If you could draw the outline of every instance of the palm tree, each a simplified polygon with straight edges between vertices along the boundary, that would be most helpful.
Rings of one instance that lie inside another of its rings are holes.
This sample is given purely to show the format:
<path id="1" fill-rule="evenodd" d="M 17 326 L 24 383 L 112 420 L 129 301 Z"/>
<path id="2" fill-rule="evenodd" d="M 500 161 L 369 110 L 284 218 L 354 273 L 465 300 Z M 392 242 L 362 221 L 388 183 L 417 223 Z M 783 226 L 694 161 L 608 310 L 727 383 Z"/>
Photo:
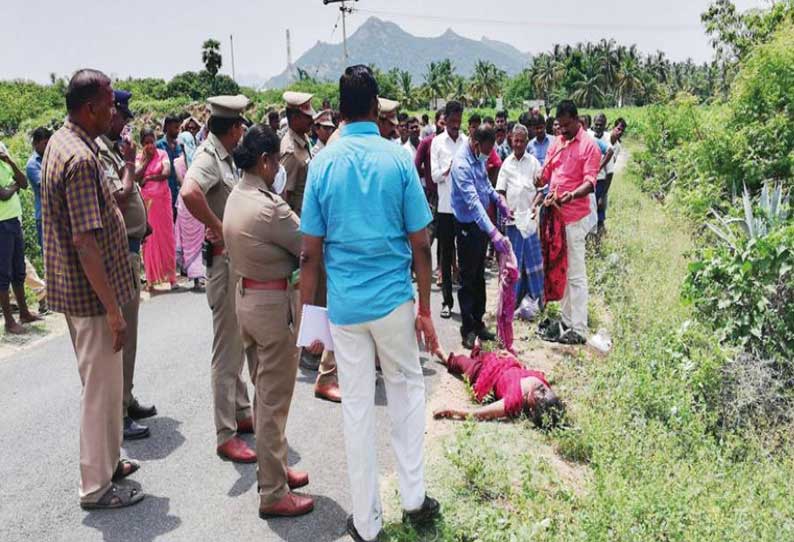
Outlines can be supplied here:
<path id="1" fill-rule="evenodd" d="M 430 93 L 430 96 L 433 101 L 440 97 L 446 97 L 450 92 L 455 74 L 454 66 L 448 58 L 438 62 L 431 62 L 428 66 L 424 78 Z"/>
<path id="2" fill-rule="evenodd" d="M 628 54 L 622 62 L 616 79 L 617 103 L 618 107 L 622 107 L 626 101 L 642 88 L 643 84 L 641 78 L 641 73 L 639 64 L 636 58 Z"/>
<path id="3" fill-rule="evenodd" d="M 413 85 L 411 73 L 404 70 L 399 72 L 398 79 L 398 93 L 403 106 L 410 109 L 414 109 L 417 105 L 416 90 Z"/>
<path id="4" fill-rule="evenodd" d="M 222 57 L 220 51 L 220 42 L 213 39 L 207 39 L 202 46 L 202 61 L 205 66 L 206 71 L 208 72 L 213 80 L 222 66 Z"/>
<path id="5" fill-rule="evenodd" d="M 475 66 L 470 85 L 470 90 L 473 97 L 479 100 L 480 105 L 487 99 L 494 98 L 501 93 L 501 84 L 505 76 L 505 72 L 501 70 L 494 64 L 488 61 L 478 60 Z"/>
<path id="6" fill-rule="evenodd" d="M 537 91 L 544 99 L 547 104 L 554 88 L 562 78 L 563 70 L 563 66 L 554 57 L 547 54 L 541 54 L 535 60 L 531 69 L 531 75 L 532 81 Z"/>

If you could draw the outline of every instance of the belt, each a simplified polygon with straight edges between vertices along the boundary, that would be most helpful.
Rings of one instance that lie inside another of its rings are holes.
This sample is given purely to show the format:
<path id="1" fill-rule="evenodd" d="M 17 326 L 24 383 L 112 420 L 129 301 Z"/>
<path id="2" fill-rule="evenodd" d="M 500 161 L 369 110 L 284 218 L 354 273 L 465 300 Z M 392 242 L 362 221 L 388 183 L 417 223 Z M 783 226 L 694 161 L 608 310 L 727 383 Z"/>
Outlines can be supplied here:
<path id="1" fill-rule="evenodd" d="M 128 237 L 128 243 L 129 251 L 136 254 L 140 254 L 140 252 L 142 241 L 138 238 Z"/>
<path id="2" fill-rule="evenodd" d="M 242 286 L 244 289 L 259 290 L 287 290 L 288 282 L 286 278 L 267 281 L 259 281 L 242 277 Z"/>
<path id="3" fill-rule="evenodd" d="M 213 256 L 222 256 L 226 247 L 223 245 L 211 245 L 213 246 L 212 251 Z"/>

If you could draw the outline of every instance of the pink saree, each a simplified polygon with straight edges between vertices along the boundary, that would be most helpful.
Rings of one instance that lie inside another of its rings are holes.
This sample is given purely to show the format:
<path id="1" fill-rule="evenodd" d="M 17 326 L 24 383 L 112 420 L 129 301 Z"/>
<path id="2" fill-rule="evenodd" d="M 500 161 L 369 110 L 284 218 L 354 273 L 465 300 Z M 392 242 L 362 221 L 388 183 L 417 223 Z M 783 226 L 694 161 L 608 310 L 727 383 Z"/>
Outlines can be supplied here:
<path id="1" fill-rule="evenodd" d="M 171 205 L 171 193 L 166 179 L 159 181 L 148 181 L 140 188 L 148 214 L 148 220 L 153 232 L 143 243 L 143 257 L 147 283 L 149 287 L 166 282 L 173 285 L 176 281 L 175 243 L 173 225 L 173 213 Z M 162 174 L 165 163 L 169 160 L 165 151 L 156 149 L 157 156 L 150 161 L 145 170 L 144 177 Z M 138 158 L 139 162 L 143 160 L 142 154 Z"/>
<path id="2" fill-rule="evenodd" d="M 180 194 L 177 200 L 177 216 L 175 225 L 176 259 L 179 266 L 190 279 L 196 279 L 205 278 L 205 271 L 202 259 L 202 248 L 205 237 L 205 226 L 189 213 Z M 174 163 L 178 178 L 183 180 L 187 170 L 183 153 Z"/>

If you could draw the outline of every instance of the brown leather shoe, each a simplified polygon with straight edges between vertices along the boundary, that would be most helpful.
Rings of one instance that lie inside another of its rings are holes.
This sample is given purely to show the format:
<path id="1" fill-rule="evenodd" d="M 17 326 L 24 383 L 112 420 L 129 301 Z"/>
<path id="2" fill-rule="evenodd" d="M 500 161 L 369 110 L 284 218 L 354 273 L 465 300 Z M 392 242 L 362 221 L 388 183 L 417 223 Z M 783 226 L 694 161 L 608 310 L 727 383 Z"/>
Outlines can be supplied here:
<path id="1" fill-rule="evenodd" d="M 337 403 L 341 403 L 342 399 L 340 389 L 337 382 L 333 381 L 334 382 L 320 384 L 319 382 L 315 385 L 314 393 L 315 397 L 321 399 Z"/>
<path id="2" fill-rule="evenodd" d="M 237 432 L 241 434 L 253 434 L 255 431 L 253 417 L 249 417 L 244 419 L 237 421 Z"/>
<path id="3" fill-rule="evenodd" d="M 217 448 L 217 454 L 223 459 L 238 463 L 256 463 L 256 456 L 255 451 L 248 446 L 243 440 L 236 436 Z"/>
<path id="4" fill-rule="evenodd" d="M 303 515 L 312 511 L 314 507 L 314 500 L 310 497 L 288 492 L 282 499 L 268 506 L 260 507 L 259 512 L 260 518 L 265 519 L 273 517 L 291 517 Z"/>
<path id="5" fill-rule="evenodd" d="M 288 485 L 290 489 L 296 489 L 308 485 L 309 481 L 309 476 L 307 472 L 294 470 L 288 468 L 287 471 Z"/>

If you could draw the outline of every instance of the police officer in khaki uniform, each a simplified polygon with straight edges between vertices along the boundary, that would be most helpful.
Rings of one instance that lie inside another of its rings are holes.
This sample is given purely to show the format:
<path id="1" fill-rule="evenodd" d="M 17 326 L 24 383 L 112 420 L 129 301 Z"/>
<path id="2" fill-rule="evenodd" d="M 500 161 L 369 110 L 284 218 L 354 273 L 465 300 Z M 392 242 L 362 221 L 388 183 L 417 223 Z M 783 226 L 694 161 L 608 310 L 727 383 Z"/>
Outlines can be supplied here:
<path id="1" fill-rule="evenodd" d="M 281 155 L 280 162 L 287 172 L 286 199 L 293 211 L 300 217 L 309 163 L 311 159 L 311 150 L 307 135 L 311 128 L 316 114 L 311 104 L 312 94 L 288 91 L 283 94 L 286 105 L 286 116 L 289 128 L 281 141 L 280 151 Z M 337 378 L 335 358 L 332 352 L 325 352 L 319 359 L 303 349 L 300 354 L 300 364 L 304 369 L 318 370 L 318 376 L 315 386 L 315 397 L 335 402 L 341 401 Z M 320 280 L 317 295 L 317 305 L 326 306 L 326 284 L 324 273 Z M 298 291 L 293 291 L 292 298 L 297 324 L 300 325 L 300 301 Z"/>
<path id="2" fill-rule="evenodd" d="M 397 127 L 399 126 L 398 113 L 400 102 L 384 98 L 378 97 L 379 108 L 378 125 L 379 130 L 382 137 L 389 140 L 397 139 L 399 141 L 397 134 Z"/>
<path id="3" fill-rule="evenodd" d="M 255 386 L 255 416 L 256 452 L 258 464 L 259 512 L 261 517 L 301 515 L 313 510 L 313 499 L 295 494 L 289 490 L 308 484 L 308 473 L 290 470 L 287 463 L 288 449 L 285 431 L 298 368 L 288 283 L 293 272 L 298 269 L 301 249 L 301 237 L 298 218 L 283 199 L 274 193 L 272 187 L 279 169 L 279 138 L 270 127 L 259 124 L 248 130 L 241 145 L 234 151 L 235 164 L 243 171 L 242 179 L 229 196 L 223 223 L 223 233 L 233 272 L 238 280 L 236 287 L 236 310 L 252 380 Z"/>
<path id="4" fill-rule="evenodd" d="M 235 312 L 235 286 L 237 282 L 230 269 L 224 243 L 222 221 L 228 196 L 239 179 L 231 153 L 238 144 L 244 132 L 242 113 L 249 104 L 248 98 L 240 95 L 209 98 L 210 115 L 208 122 L 209 132 L 207 138 L 197 149 L 181 190 L 183 200 L 189 212 L 206 226 L 209 244 L 205 246 L 205 258 L 208 262 L 206 291 L 213 318 L 213 341 L 211 369 L 218 456 L 236 462 L 251 463 L 256 461 L 255 453 L 236 433 L 253 432 L 250 403 L 246 386 L 241 376 L 244 359 L 243 348 Z"/>
<path id="5" fill-rule="evenodd" d="M 140 298 L 140 250 L 142 241 L 147 232 L 147 212 L 134 173 L 135 145 L 129 137 L 122 139 L 122 133 L 133 115 L 129 108 L 130 92 L 117 89 L 114 93 L 115 112 L 108 133 L 97 138 L 96 142 L 99 148 L 99 158 L 105 173 L 105 178 L 122 212 L 129 244 L 129 259 L 135 281 L 135 294 L 131 300 L 121 308 L 123 317 L 127 325 L 127 338 L 123 350 L 123 435 L 126 440 L 146 438 L 150 433 L 148 427 L 134 421 L 154 416 L 157 412 L 155 406 L 143 406 L 132 394 L 137 349 L 138 321 Z"/>

